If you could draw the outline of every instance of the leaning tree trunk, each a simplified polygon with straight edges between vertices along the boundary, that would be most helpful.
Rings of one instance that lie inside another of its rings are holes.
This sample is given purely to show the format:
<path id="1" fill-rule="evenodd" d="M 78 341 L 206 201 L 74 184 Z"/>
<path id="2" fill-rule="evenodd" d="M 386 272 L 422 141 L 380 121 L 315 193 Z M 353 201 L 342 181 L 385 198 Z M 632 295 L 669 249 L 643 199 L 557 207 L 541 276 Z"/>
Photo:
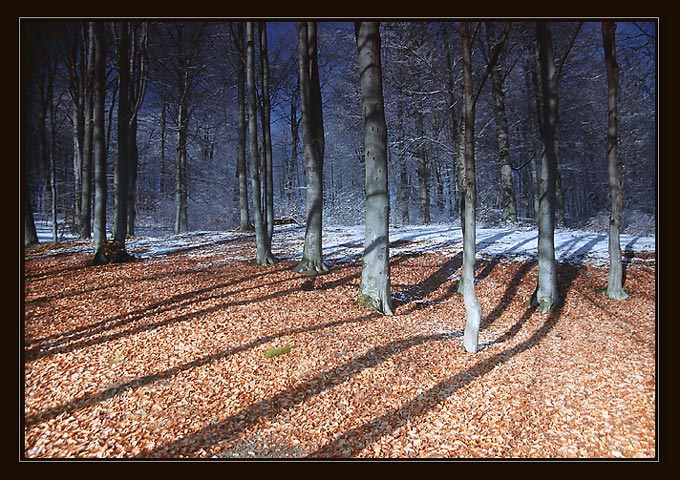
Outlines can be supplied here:
<path id="1" fill-rule="evenodd" d="M 387 129 L 385 120 L 380 49 L 379 22 L 357 22 L 355 26 L 358 51 L 362 104 L 364 120 L 365 193 L 366 201 L 365 240 L 360 289 L 360 300 L 362 304 L 386 314 L 393 315 L 390 292 L 389 237 L 389 210 L 387 156 Z"/>
<path id="2" fill-rule="evenodd" d="M 324 141 L 323 118 L 317 57 L 317 35 L 315 22 L 299 22 L 298 27 L 298 46 L 301 107 L 302 111 L 302 131 L 305 166 L 306 194 L 306 230 L 302 261 L 294 268 L 295 272 L 313 275 L 329 271 L 323 260 L 322 252 L 323 174 L 324 150 Z"/>
<path id="3" fill-rule="evenodd" d="M 248 114 L 250 161 L 251 183 L 253 202 L 253 209 L 257 248 L 256 261 L 257 265 L 266 265 L 275 263 L 275 259 L 271 251 L 271 238 L 268 234 L 263 216 L 261 186 L 259 168 L 259 158 L 257 124 L 257 107 L 255 77 L 255 62 L 254 29 L 253 22 L 246 22 L 246 76 L 248 99 Z"/>
<path id="4" fill-rule="evenodd" d="M 238 181 L 240 221 L 239 231 L 252 231 L 253 227 L 250 220 L 248 205 L 248 196 L 246 164 L 246 125 L 245 102 L 246 90 L 245 86 L 246 78 L 246 63 L 244 39 L 244 23 L 239 21 L 237 37 L 235 40 L 239 54 L 237 74 L 238 134 L 237 159 L 237 173 Z"/>
<path id="5" fill-rule="evenodd" d="M 551 35 L 548 25 L 543 22 L 536 22 L 536 32 L 541 82 L 542 102 L 540 127 L 543 146 L 543 151 L 541 167 L 538 224 L 538 276 L 537 287 L 531 299 L 531 304 L 538 307 L 540 312 L 546 313 L 554 309 L 558 304 L 557 278 L 554 241 L 556 187 L 558 154 L 558 100 L 556 84 L 554 57 Z"/>
<path id="6" fill-rule="evenodd" d="M 608 175 L 609 189 L 612 206 L 611 207 L 609 233 L 609 259 L 610 263 L 606 295 L 615 300 L 627 299 L 628 295 L 623 288 L 623 271 L 620 241 L 621 218 L 623 207 L 623 190 L 619 172 L 622 161 L 618 151 L 618 85 L 619 69 L 616 59 L 616 45 L 615 38 L 616 22 L 602 22 L 602 31 L 607 75 L 608 93 L 608 121 L 607 144 Z"/>
<path id="7" fill-rule="evenodd" d="M 105 104 L 106 88 L 105 84 L 106 68 L 104 37 L 104 25 L 100 22 L 95 22 L 95 63 L 94 106 L 93 110 L 94 114 L 93 146 L 94 154 L 94 180 L 95 184 L 94 207 L 94 220 L 93 237 L 95 248 L 99 249 L 106 240 L 106 202 L 107 192 L 106 171 L 107 167 L 105 133 Z"/>
<path id="8" fill-rule="evenodd" d="M 506 114 L 502 60 L 504 48 L 504 42 L 496 65 L 491 71 L 492 91 L 498 148 L 498 157 L 500 166 L 501 194 L 501 199 L 503 212 L 502 219 L 513 222 L 517 220 L 517 211 L 516 198 L 510 159 L 509 131 Z M 490 52 L 497 41 L 494 22 L 486 22 L 487 42 Z"/>
<path id="9" fill-rule="evenodd" d="M 472 37 L 468 22 L 462 22 L 461 27 L 463 70 L 463 88 L 465 136 L 464 141 L 464 164 L 465 168 L 464 193 L 465 204 L 463 242 L 462 289 L 466 311 L 466 321 L 463 340 L 464 349 L 472 354 L 478 351 L 478 338 L 481 319 L 482 309 L 475 292 L 474 277 L 476 249 L 476 184 L 474 150 L 474 123 L 475 111 L 472 78 Z"/>

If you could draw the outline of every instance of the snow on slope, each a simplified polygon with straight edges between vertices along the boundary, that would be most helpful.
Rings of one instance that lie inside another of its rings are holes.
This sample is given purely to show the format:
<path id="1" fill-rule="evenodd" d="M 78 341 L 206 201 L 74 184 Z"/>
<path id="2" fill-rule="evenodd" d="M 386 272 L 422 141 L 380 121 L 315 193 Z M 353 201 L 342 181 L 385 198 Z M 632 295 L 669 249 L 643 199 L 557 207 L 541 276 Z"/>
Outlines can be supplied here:
<path id="1" fill-rule="evenodd" d="M 250 260 L 251 253 L 242 242 L 254 244 L 254 235 L 236 232 L 198 231 L 184 234 L 158 237 L 138 237 L 127 242 L 128 252 L 140 258 L 156 258 L 179 252 L 199 255 L 217 250 L 230 252 L 229 257 L 233 261 Z M 438 252 L 451 255 L 462 251 L 462 232 L 460 227 L 444 224 L 390 227 L 391 254 Z M 535 259 L 537 254 L 537 229 L 528 227 L 507 227 L 503 228 L 478 228 L 477 233 L 477 258 L 501 257 L 518 260 Z M 608 262 L 608 234 L 576 230 L 560 229 L 555 232 L 556 259 L 561 262 L 580 262 L 585 260 Z M 324 257 L 331 263 L 344 262 L 360 258 L 363 252 L 364 226 L 329 226 L 325 228 L 323 238 Z M 304 226 L 282 226 L 275 229 L 272 248 L 275 255 L 280 258 L 296 259 L 301 257 L 305 232 Z M 621 247 L 623 252 L 656 251 L 656 239 L 652 236 L 621 235 Z M 45 249 L 42 253 L 47 255 L 81 253 L 94 250 L 89 242 L 69 242 Z"/>

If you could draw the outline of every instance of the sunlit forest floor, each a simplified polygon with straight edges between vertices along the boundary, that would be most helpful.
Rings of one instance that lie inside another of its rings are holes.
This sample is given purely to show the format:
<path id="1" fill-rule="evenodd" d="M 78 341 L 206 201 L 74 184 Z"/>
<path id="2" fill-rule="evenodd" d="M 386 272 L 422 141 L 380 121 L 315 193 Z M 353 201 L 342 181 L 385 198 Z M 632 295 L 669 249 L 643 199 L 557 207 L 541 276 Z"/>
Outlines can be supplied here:
<path id="1" fill-rule="evenodd" d="M 255 257 L 253 236 L 245 235 L 147 257 L 139 243 L 136 262 L 95 267 L 86 266 L 93 254 L 77 241 L 64 242 L 62 254 L 48 254 L 48 244 L 26 249 L 24 262 L 22 355 L 24 458 L 101 457 L 223 458 L 430 457 L 473 458 L 648 458 L 656 456 L 656 268 L 654 252 L 633 249 L 626 252 L 625 288 L 631 297 L 618 303 L 600 293 L 607 283 L 607 266 L 593 261 L 559 262 L 559 288 L 566 301 L 561 309 L 542 315 L 527 304 L 536 284 L 537 266 L 533 258 L 488 257 L 477 260 L 477 293 L 483 308 L 480 352 L 468 355 L 461 345 L 465 314 L 462 298 L 456 291 L 463 246 L 452 242 L 447 249 L 423 249 L 417 238 L 396 245 L 391 264 L 395 316 L 381 316 L 357 304 L 361 259 L 355 255 L 333 262 L 331 273 L 311 279 L 292 272 L 294 256 L 280 255 L 291 246 L 279 245 L 280 263 L 261 268 L 244 259 Z"/>

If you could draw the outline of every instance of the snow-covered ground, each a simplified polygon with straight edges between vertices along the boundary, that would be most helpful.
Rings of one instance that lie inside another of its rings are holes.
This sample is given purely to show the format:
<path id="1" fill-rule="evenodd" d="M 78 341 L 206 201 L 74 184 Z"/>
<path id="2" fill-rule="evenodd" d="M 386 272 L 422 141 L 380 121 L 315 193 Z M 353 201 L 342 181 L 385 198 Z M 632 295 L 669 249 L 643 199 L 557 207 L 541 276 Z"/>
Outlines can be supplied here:
<path id="1" fill-rule="evenodd" d="M 139 258 L 155 258 L 182 251 L 198 254 L 204 254 L 216 249 L 229 251 L 232 261 L 250 260 L 251 252 L 243 249 L 242 239 L 252 236 L 254 244 L 254 235 L 236 232 L 198 231 L 180 235 L 138 237 L 127 242 L 128 251 Z M 390 231 L 391 255 L 422 252 L 439 252 L 452 255 L 462 251 L 462 232 L 460 227 L 447 224 L 392 227 Z M 519 260 L 536 259 L 537 243 L 537 229 L 528 227 L 506 227 L 502 228 L 478 228 L 477 233 L 477 258 L 500 257 Z M 608 234 L 588 231 L 561 229 L 555 232 L 556 259 L 561 262 L 581 262 L 587 260 L 598 262 L 608 262 Z M 364 226 L 325 226 L 323 238 L 324 255 L 327 261 L 334 263 L 349 261 L 361 257 L 363 250 Z M 304 241 L 305 227 L 287 225 L 275 227 L 272 249 L 278 258 L 301 258 Z M 621 235 L 621 247 L 624 252 L 656 251 L 656 240 L 654 236 Z M 67 242 L 41 251 L 43 255 L 65 254 L 92 251 L 92 246 L 86 242 Z M 39 228 L 39 237 L 42 243 L 52 241 L 49 230 Z M 240 245 L 240 250 L 229 250 L 232 245 Z"/>

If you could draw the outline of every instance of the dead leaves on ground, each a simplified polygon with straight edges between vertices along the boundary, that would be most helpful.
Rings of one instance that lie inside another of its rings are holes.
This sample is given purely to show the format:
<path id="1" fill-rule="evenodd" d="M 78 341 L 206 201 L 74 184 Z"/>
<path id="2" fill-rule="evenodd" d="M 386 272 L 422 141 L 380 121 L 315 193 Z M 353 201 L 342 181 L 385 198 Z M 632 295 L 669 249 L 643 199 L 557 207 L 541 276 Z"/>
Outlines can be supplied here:
<path id="1" fill-rule="evenodd" d="M 459 260 L 439 254 L 403 255 L 392 259 L 392 281 L 397 315 L 380 317 L 357 304 L 360 262 L 335 265 L 331 274 L 317 277 L 314 289 L 302 288 L 303 278 L 292 272 L 292 260 L 263 268 L 231 260 L 227 245 L 212 250 L 126 264 L 86 268 L 86 255 L 26 260 L 25 267 L 24 316 L 24 453 L 27 458 L 200 457 L 234 458 L 345 457 L 407 458 L 412 457 L 544 457 L 655 457 L 655 274 L 649 264 L 627 266 L 626 288 L 631 298 L 617 303 L 596 292 L 606 284 L 606 270 L 590 265 L 560 266 L 560 287 L 567 297 L 563 309 L 543 316 L 526 305 L 536 282 L 536 264 L 499 261 L 478 261 L 477 294 L 483 307 L 482 351 L 472 356 L 461 346 L 465 315 L 462 300 L 455 292 Z M 266 351 L 287 353 L 267 358 Z"/>

